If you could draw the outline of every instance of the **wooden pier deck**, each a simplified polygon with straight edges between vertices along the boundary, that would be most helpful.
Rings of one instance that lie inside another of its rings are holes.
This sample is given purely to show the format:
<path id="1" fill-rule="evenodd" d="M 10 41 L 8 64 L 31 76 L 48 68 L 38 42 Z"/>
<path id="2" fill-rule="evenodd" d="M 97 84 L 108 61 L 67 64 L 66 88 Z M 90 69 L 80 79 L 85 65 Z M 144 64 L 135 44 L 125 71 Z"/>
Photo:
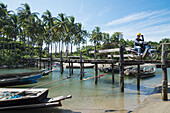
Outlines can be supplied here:
<path id="1" fill-rule="evenodd" d="M 69 63 L 69 67 L 72 67 L 70 68 L 69 69 L 69 76 L 71 76 L 71 72 L 73 75 L 73 69 L 72 64 L 75 63 L 80 63 L 80 73 L 84 72 L 83 71 L 84 69 L 83 67 L 84 63 L 88 63 L 95 64 L 95 71 L 94 80 L 95 84 L 97 84 L 98 76 L 98 64 L 111 64 L 112 68 L 113 69 L 116 63 L 120 66 L 120 72 L 119 70 L 120 76 L 120 83 L 119 81 L 120 91 L 123 92 L 124 92 L 124 66 L 136 65 L 138 70 L 137 81 L 137 90 L 140 90 L 140 65 L 142 65 L 146 63 L 155 64 L 157 68 L 162 68 L 162 74 L 163 78 L 162 83 L 162 100 L 168 100 L 167 93 L 167 87 L 168 83 L 167 74 L 167 68 L 170 67 L 170 60 L 168 60 L 166 59 L 168 54 L 170 51 L 164 49 L 165 44 L 162 44 L 162 51 L 161 60 L 142 60 L 144 59 L 136 60 L 132 60 L 124 59 L 124 55 L 123 52 L 125 49 L 121 45 L 119 49 L 106 50 L 97 51 L 100 53 L 112 52 L 119 51 L 120 55 L 119 59 L 114 59 L 112 54 L 111 59 L 97 59 L 96 54 L 96 49 L 94 49 L 95 51 L 90 53 L 94 53 L 95 58 L 93 59 L 83 59 L 80 51 L 80 55 L 79 59 L 72 59 L 68 57 L 64 58 L 63 58 L 61 53 L 60 58 L 46 58 L 36 59 L 38 65 L 38 61 L 42 62 L 46 62 L 50 63 L 55 62 L 59 62 L 60 64 L 60 69 L 61 75 L 63 72 L 63 63 Z M 114 83 L 114 70 L 112 70 L 112 83 Z M 80 80 L 82 80 L 83 76 L 82 74 L 80 76 Z M 170 44 L 169 42 L 168 44 Z M 127 49 L 129 49 L 128 47 Z"/>

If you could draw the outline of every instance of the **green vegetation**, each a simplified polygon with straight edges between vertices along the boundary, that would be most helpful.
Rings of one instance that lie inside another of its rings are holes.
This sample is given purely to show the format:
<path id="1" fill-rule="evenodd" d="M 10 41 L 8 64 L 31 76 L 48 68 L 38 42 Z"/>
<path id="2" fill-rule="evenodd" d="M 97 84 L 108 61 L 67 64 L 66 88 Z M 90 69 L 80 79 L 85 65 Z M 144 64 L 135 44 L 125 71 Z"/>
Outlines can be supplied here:
<path id="1" fill-rule="evenodd" d="M 59 57 L 59 53 L 60 52 L 63 53 L 63 48 L 66 47 L 67 52 L 70 45 L 71 50 L 68 55 L 79 55 L 80 51 L 81 44 L 86 44 L 87 36 L 97 49 L 104 49 L 117 48 L 121 45 L 133 47 L 133 41 L 129 40 L 123 40 L 123 32 L 115 32 L 110 37 L 108 33 L 103 33 L 100 31 L 100 27 L 95 27 L 95 29 L 90 33 L 83 29 L 82 23 L 75 23 L 75 18 L 72 16 L 67 16 L 61 12 L 57 17 L 53 17 L 50 11 L 48 10 L 44 12 L 40 19 L 37 14 L 39 13 L 31 12 L 30 7 L 27 3 L 23 4 L 18 8 L 16 13 L 7 9 L 7 5 L 0 3 L 0 65 L 7 65 L 10 67 L 14 65 L 16 66 L 24 61 L 24 59 L 30 59 L 30 64 L 32 64 L 34 58 L 50 57 L 49 51 L 53 44 L 55 45 L 55 53 L 50 55 L 54 57 Z M 89 54 L 89 51 L 95 50 L 93 46 L 82 46 L 81 51 L 85 58 L 94 58 L 93 54 Z M 170 38 L 165 38 L 158 43 L 156 42 L 148 42 L 153 46 L 160 51 L 161 51 L 160 43 L 170 42 Z M 99 58 L 106 58 L 108 54 L 101 54 Z M 72 50 L 73 46 L 77 46 L 77 51 L 73 53 Z M 59 47 L 59 52 L 57 50 L 58 45 Z M 42 47 L 45 46 L 45 48 Z"/>

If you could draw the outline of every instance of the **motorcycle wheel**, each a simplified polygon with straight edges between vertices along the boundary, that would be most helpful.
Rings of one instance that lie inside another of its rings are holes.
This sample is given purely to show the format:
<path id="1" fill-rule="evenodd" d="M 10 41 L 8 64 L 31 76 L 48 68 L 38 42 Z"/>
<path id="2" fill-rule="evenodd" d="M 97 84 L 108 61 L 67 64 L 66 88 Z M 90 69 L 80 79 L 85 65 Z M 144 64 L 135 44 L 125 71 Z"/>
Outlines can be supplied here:
<path id="1" fill-rule="evenodd" d="M 152 51 L 149 55 L 149 58 L 153 60 L 156 60 L 158 57 L 158 53 L 156 51 Z"/>

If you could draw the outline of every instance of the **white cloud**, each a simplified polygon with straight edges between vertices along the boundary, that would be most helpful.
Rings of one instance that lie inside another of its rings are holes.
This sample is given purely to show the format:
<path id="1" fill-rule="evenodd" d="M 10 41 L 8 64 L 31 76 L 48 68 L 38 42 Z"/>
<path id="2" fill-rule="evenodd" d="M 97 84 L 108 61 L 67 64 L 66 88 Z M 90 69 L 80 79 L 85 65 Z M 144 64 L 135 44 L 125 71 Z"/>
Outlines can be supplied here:
<path id="1" fill-rule="evenodd" d="M 107 23 L 106 26 L 111 26 L 115 25 L 122 24 L 134 21 L 147 18 L 153 16 L 161 14 L 165 12 L 167 10 L 160 10 L 160 11 L 146 12 L 142 12 L 130 15 L 127 16 L 123 18 L 115 20 L 112 21 Z"/>
<path id="2" fill-rule="evenodd" d="M 169 38 L 170 36 L 170 19 L 169 14 L 170 16 L 170 11 L 166 10 L 159 10 L 161 11 L 146 12 L 142 12 L 135 14 L 129 15 L 123 18 L 121 18 L 111 22 L 109 22 L 101 29 L 104 29 L 104 32 L 108 32 L 109 34 L 113 34 L 113 32 L 118 32 L 116 31 L 123 32 L 124 38 L 124 39 L 128 39 L 133 40 L 135 39 L 137 33 L 140 32 L 143 34 L 144 34 L 146 42 L 147 41 L 157 41 L 157 42 L 164 38 Z M 112 26 L 113 25 L 115 26 Z"/>

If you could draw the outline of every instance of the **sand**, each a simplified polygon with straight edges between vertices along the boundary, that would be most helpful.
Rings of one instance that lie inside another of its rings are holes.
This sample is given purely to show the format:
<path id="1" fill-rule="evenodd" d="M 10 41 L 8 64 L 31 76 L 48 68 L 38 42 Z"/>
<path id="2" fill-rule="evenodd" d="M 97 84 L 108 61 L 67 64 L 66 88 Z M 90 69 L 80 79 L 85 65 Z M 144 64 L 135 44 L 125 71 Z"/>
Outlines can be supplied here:
<path id="1" fill-rule="evenodd" d="M 170 113 L 170 99 L 167 100 L 169 101 L 162 101 L 161 90 L 162 89 L 161 85 L 157 85 L 159 86 L 156 86 L 153 94 L 152 94 L 147 98 L 145 100 L 141 105 L 141 106 L 132 111 L 135 113 Z M 168 86 L 168 97 L 170 97 L 170 86 Z"/>

